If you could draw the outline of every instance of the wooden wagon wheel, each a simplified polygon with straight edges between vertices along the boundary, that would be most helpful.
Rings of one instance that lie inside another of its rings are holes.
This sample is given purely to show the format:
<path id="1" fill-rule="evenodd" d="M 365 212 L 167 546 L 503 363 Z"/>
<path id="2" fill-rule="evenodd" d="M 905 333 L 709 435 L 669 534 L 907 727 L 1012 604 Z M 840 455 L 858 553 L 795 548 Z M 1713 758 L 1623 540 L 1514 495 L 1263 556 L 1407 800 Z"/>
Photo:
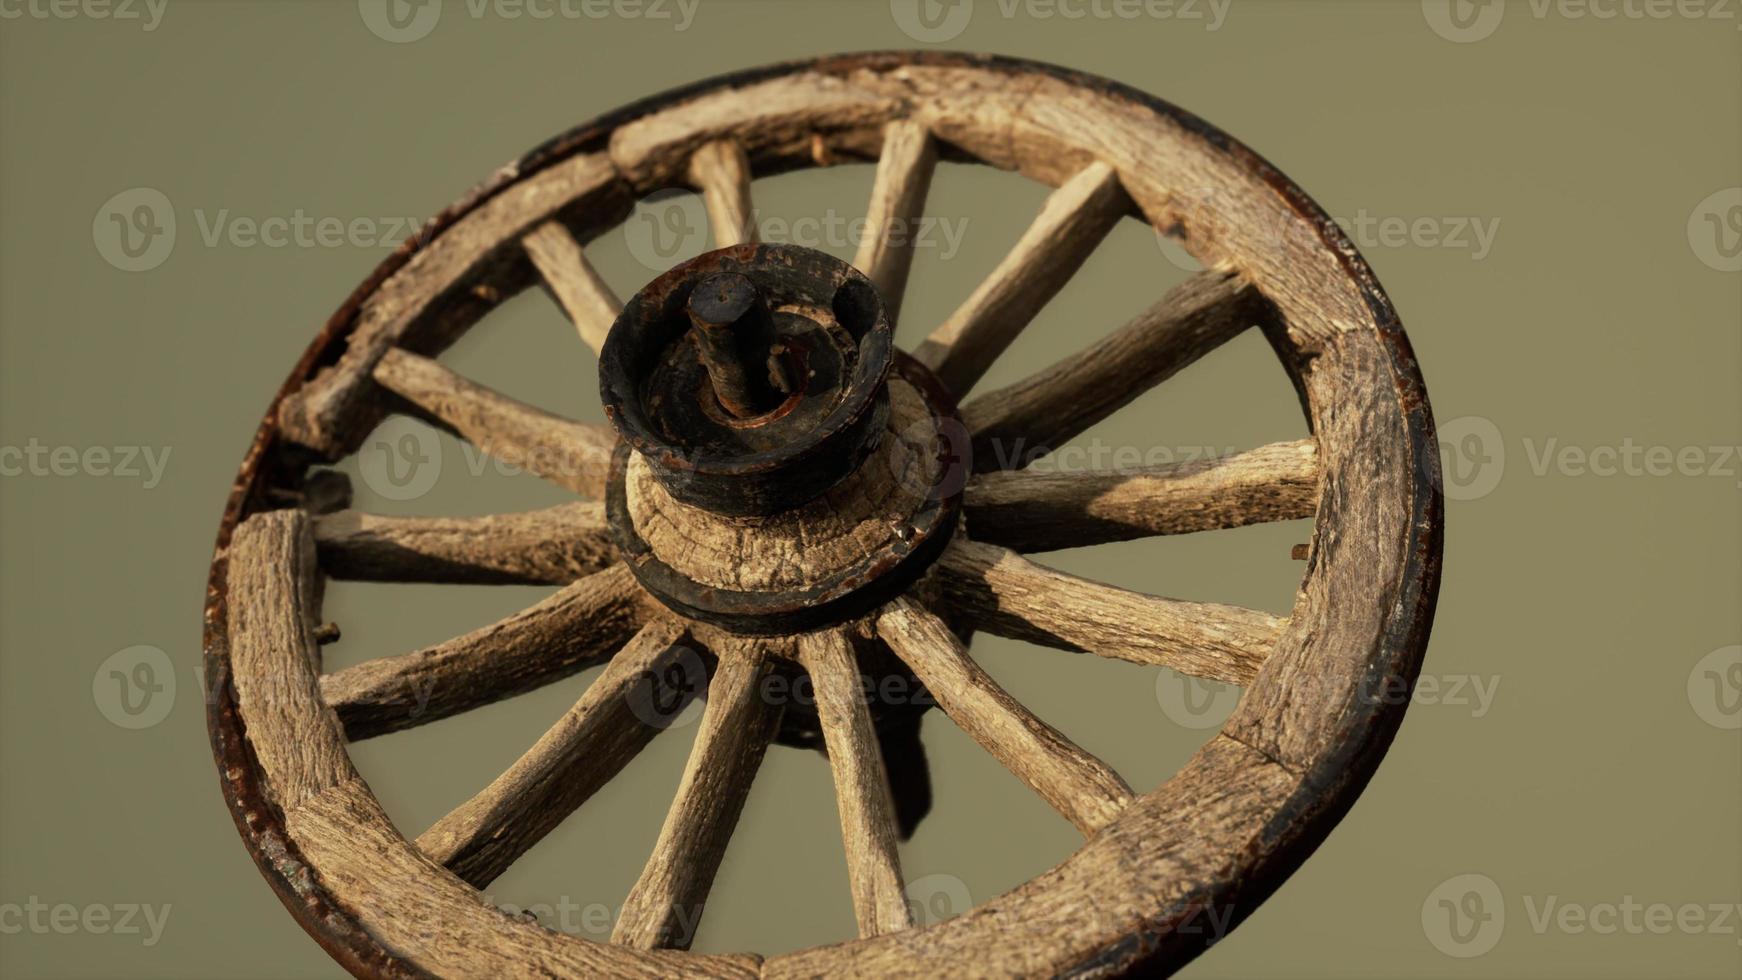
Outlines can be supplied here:
<path id="1" fill-rule="evenodd" d="M 217 684 L 208 722 L 227 800 L 256 862 L 302 926 L 358 975 L 540 975 L 1101 974 L 1180 965 L 1204 947 L 1203 912 L 1240 922 L 1307 856 L 1365 786 L 1397 727 L 1427 639 L 1438 579 L 1442 511 L 1428 400 L 1395 312 L 1352 245 L 1300 190 L 1249 150 L 1196 118 L 1126 87 L 1042 64 L 966 56 L 890 53 L 782 65 L 707 82 L 628 107 L 546 144 L 457 203 L 357 289 L 305 355 L 260 427 L 224 517 L 206 605 L 206 667 Z M 950 717 L 1086 835 L 1080 851 L 1025 885 L 946 922 L 916 929 L 902 896 L 897 823 L 880 745 L 903 720 L 858 696 L 859 673 L 916 677 Z M 808 673 L 835 781 L 860 939 L 773 957 L 690 954 L 673 909 L 699 909 L 766 745 L 805 734 L 757 693 L 759 677 L 781 670 Z M 814 251 L 751 244 L 751 178 L 796 168 L 876 159 L 870 230 L 919 215 L 937 159 L 1010 168 L 1056 188 L 1006 259 L 909 358 L 888 344 L 912 251 L 873 233 L 850 268 Z M 553 932 L 495 909 L 478 891 L 607 780 L 656 732 L 633 708 L 680 664 L 684 644 L 706 649 L 706 708 L 675 802 L 608 945 Z M 1241 685 L 1238 709 L 1176 776 L 1143 795 L 1009 697 L 968 656 L 962 639 L 975 629 Z M 997 439 L 1057 446 L 1250 325 L 1263 329 L 1298 388 L 1313 436 L 1194 466 L 1062 475 L 998 469 Z M 601 662 L 608 668 L 513 768 L 413 841 L 399 835 L 349 761 L 345 742 L 437 720 Z M 1317 525 L 1291 616 L 1141 595 L 1045 568 L 1025 552 L 1311 516 Z M 349 454 L 388 412 L 415 413 L 578 492 L 585 500 L 533 513 L 442 521 L 352 513 L 342 481 L 314 464 Z M 1123 215 L 1177 237 L 1207 268 L 1119 330 L 1027 380 L 955 403 Z M 616 430 L 559 419 L 457 376 L 430 358 L 506 297 L 541 279 L 603 359 L 602 388 Z M 324 577 L 409 581 L 554 583 L 563 588 L 523 613 L 435 647 L 322 674 L 318 609 Z M 637 197 L 676 185 L 701 190 L 721 248 L 647 286 L 623 311 L 583 256 L 582 243 L 622 220 Z M 432 693 L 420 714 L 398 695 L 412 681 Z"/>

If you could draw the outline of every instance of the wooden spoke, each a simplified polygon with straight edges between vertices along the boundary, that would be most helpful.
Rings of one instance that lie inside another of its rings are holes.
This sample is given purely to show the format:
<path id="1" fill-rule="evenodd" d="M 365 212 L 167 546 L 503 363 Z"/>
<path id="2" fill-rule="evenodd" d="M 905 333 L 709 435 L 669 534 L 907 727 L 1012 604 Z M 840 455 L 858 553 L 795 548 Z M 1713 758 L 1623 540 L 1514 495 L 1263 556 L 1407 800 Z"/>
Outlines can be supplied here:
<path id="1" fill-rule="evenodd" d="M 1079 547 L 1160 534 L 1174 534 L 1312 517 L 1318 503 L 1318 476 L 1315 441 L 1307 439 L 1274 444 L 1231 456 L 1129 470 L 1101 469 L 1075 473 L 997 472 L 972 477 L 966 490 L 965 509 L 972 539 L 1027 552 Z"/>
<path id="2" fill-rule="evenodd" d="M 757 235 L 751 191 L 752 176 L 749 162 L 742 146 L 734 140 L 718 140 L 702 145 L 692 156 L 689 168 L 689 179 L 703 194 L 717 248 L 757 241 Z"/>
<path id="3" fill-rule="evenodd" d="M 1264 317 L 1264 304 L 1256 290 L 1232 273 L 1208 270 L 1168 292 L 1160 301 L 1103 340 L 1013 385 L 977 397 L 963 407 L 963 418 L 973 437 L 975 470 L 1017 469 L 1089 428 Z"/>
<path id="4" fill-rule="evenodd" d="M 618 564 L 569 585 L 543 601 L 515 615 L 447 642 L 408 654 L 368 661 L 322 677 L 321 690 L 327 704 L 335 709 L 349 739 L 353 741 L 422 724 L 524 692 L 600 662 L 637 630 L 644 618 L 644 597 L 626 565 Z"/>
<path id="5" fill-rule="evenodd" d="M 384 355 L 373 373 L 376 381 L 439 420 L 482 451 L 587 496 L 601 498 L 616 437 L 608 427 L 566 420 L 515 400 L 459 376 L 431 359 L 396 348 Z"/>
<path id="6" fill-rule="evenodd" d="M 939 560 L 940 577 L 948 599 L 975 629 L 1046 645 L 1175 669 L 1188 675 L 1245 686 L 1251 683 L 1280 634 L 1285 621 L 1263 612 L 1219 604 L 1177 600 L 1144 595 L 1048 569 L 1006 548 L 956 539 Z"/>
<path id="7" fill-rule="evenodd" d="M 494 782 L 425 831 L 416 841 L 418 848 L 475 887 L 485 887 L 614 776 L 658 733 L 657 716 L 640 709 L 652 703 L 637 690 L 654 684 L 669 688 L 678 696 L 700 691 L 706 680 L 702 676 L 671 678 L 671 674 L 701 673 L 700 658 L 684 656 L 685 629 L 674 621 L 660 620 L 644 626 L 561 719 Z"/>
<path id="8" fill-rule="evenodd" d="M 782 707 L 769 704 L 762 696 L 762 682 L 771 666 L 763 644 L 747 640 L 716 644 L 719 664 L 708 688 L 707 703 L 681 782 L 651 857 L 624 904 L 611 940 L 637 948 L 688 947 L 724 852 L 765 751 L 778 728 Z"/>
<path id="9" fill-rule="evenodd" d="M 1030 713 L 990 678 L 969 656 L 959 640 L 941 620 L 906 597 L 888 604 L 877 620 L 877 632 L 922 681 L 951 719 L 1088 836 L 1114 819 L 1134 796 L 1129 786 L 1113 770 Z"/>
<path id="10" fill-rule="evenodd" d="M 600 502 L 580 501 L 531 512 L 463 518 L 435 518 L 388 516 L 347 510 L 321 516 L 314 521 L 314 534 L 323 570 L 336 578 L 353 580 L 487 584 L 568 584 L 617 560 Z"/>
<path id="11" fill-rule="evenodd" d="M 862 689 L 858 667 L 849 638 L 838 629 L 802 635 L 797 643 L 801 661 L 810 677 L 834 780 L 856 920 L 862 938 L 906 929 L 913 923 L 904 892 L 897 848 L 897 829 L 890 787 L 876 733 Z"/>
<path id="12" fill-rule="evenodd" d="M 622 307 L 621 302 L 588 261 L 581 246 L 561 222 L 552 220 L 541 225 L 522 239 L 522 245 L 550 292 L 562 307 L 582 338 L 596 353 L 601 351 L 610 329 Z"/>
<path id="13" fill-rule="evenodd" d="M 912 263 L 914 242 L 937 159 L 936 145 L 926 126 L 913 120 L 900 120 L 887 125 L 867 213 L 866 236 L 860 245 L 853 264 L 877 285 L 892 325 L 898 322 L 899 309 Z"/>
<path id="14" fill-rule="evenodd" d="M 1090 164 L 1048 196 L 1038 216 L 1000 264 L 951 317 L 936 329 L 913 353 L 959 396 L 965 395 L 1036 314 L 1078 270 L 1099 242 L 1131 207 L 1116 171 L 1103 162 Z"/>

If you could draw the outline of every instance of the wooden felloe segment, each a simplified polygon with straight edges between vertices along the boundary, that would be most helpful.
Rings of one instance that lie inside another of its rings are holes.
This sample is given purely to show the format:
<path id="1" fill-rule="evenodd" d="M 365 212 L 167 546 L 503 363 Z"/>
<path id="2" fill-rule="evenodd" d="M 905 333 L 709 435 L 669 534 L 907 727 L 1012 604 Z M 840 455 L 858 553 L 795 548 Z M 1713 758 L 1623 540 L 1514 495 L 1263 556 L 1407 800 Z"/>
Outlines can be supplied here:
<path id="1" fill-rule="evenodd" d="M 377 362 L 392 348 L 403 347 L 428 353 L 442 349 L 529 278 L 512 270 L 521 261 L 519 238 L 559 211 L 581 215 L 589 228 L 605 228 L 626 216 L 632 203 L 610 160 L 603 153 L 576 155 L 517 182 L 514 170 L 498 173 L 503 187 L 443 230 L 435 239 L 416 251 L 362 302 L 342 357 L 285 398 L 278 420 L 286 436 L 333 459 L 357 447 L 381 417 L 382 406 L 371 377 Z"/>
<path id="2" fill-rule="evenodd" d="M 231 542 L 228 580 L 232 595 L 229 617 L 233 677 L 239 706 L 250 718 L 250 735 L 274 796 L 285 806 L 294 806 L 346 777 L 351 767 L 331 712 L 322 704 L 315 666 L 320 661 L 314 630 L 317 568 L 307 515 L 297 509 L 261 512 L 238 527 Z"/>
<path id="3" fill-rule="evenodd" d="M 877 618 L 877 633 L 914 672 L 954 722 L 1089 837 L 1116 817 L 1132 798 L 1131 788 L 1111 769 L 1034 716 L 1012 698 L 970 658 L 954 633 L 938 618 L 908 598 L 893 601 Z"/>
<path id="4" fill-rule="evenodd" d="M 622 308 L 622 304 L 588 261 L 581 246 L 560 221 L 548 221 L 523 238 L 522 245 L 546 285 L 577 329 L 581 337 L 596 354 L 601 350 L 611 327 Z"/>
<path id="5" fill-rule="evenodd" d="M 707 143 L 696 150 L 690 162 L 689 179 L 702 193 L 713 231 L 716 249 L 757 241 L 752 193 L 750 164 L 741 145 L 732 139 Z"/>
<path id="6" fill-rule="evenodd" d="M 1176 534 L 1312 517 L 1318 506 L 1318 472 L 1315 441 L 1307 439 L 1270 445 L 1236 455 L 1128 470 L 1098 469 L 1082 472 L 1013 471 L 986 473 L 971 479 L 966 494 L 967 529 L 974 540 L 1029 552 L 1081 547 L 1160 534 Z"/>
<path id="7" fill-rule="evenodd" d="M 1013 385 L 977 397 L 963 407 L 963 419 L 973 436 L 974 467 L 978 471 L 1020 468 L 1097 423 L 1258 321 L 1263 305 L 1255 290 L 1231 273 L 1205 272 L 1173 289 L 1156 304 L 1108 337 Z"/>
<path id="8" fill-rule="evenodd" d="M 898 834 L 888 778 L 851 643 L 846 634 L 832 630 L 801 635 L 798 642 L 799 656 L 810 678 L 834 780 L 855 915 L 860 935 L 865 937 L 903 930 L 913 925 L 903 888 L 897 845 Z"/>
<path id="9" fill-rule="evenodd" d="M 432 359 L 396 349 L 384 355 L 375 370 L 375 380 L 445 424 L 483 452 L 591 498 L 602 498 L 616 436 L 608 427 L 571 421 L 539 410 L 456 375 Z"/>
<path id="10" fill-rule="evenodd" d="M 314 520 L 314 535 L 323 570 L 336 578 L 353 580 L 487 584 L 568 584 L 618 560 L 606 525 L 603 505 L 595 501 L 579 501 L 532 512 L 461 518 L 400 517 L 341 510 Z"/>
<path id="11" fill-rule="evenodd" d="M 286 814 L 286 826 L 309 865 L 320 869 L 320 882 L 377 940 L 429 977 L 631 977 L 653 980 L 679 975 L 755 980 L 760 960 L 753 956 L 698 956 L 624 949 L 557 933 L 531 920 L 510 916 L 402 839 L 360 778 L 353 775 Z"/>
<path id="12" fill-rule="evenodd" d="M 1073 275 L 1131 204 L 1120 186 L 1119 175 L 1109 165 L 1097 162 L 1088 166 L 1048 197 L 1038 216 L 1000 264 L 950 318 L 943 323 L 914 351 L 915 357 L 932 369 L 942 383 L 959 397 L 966 394 L 1005 349 Z"/>
<path id="13" fill-rule="evenodd" d="M 624 903 L 612 935 L 612 942 L 640 948 L 689 947 L 717 870 L 767 746 L 778 729 L 782 706 L 764 701 L 763 681 L 770 668 L 767 652 L 759 642 L 746 640 L 716 648 L 719 664 L 708 688 L 707 702 L 689 760 L 651 858 Z"/>
<path id="14" fill-rule="evenodd" d="M 1008 549 L 957 538 L 938 561 L 939 579 L 953 609 L 977 630 L 1051 646 L 1169 668 L 1191 676 L 1244 686 L 1251 683 L 1279 638 L 1286 621 L 1262 612 L 1221 604 L 1177 600 L 1144 595 L 1048 569 Z"/>
<path id="15" fill-rule="evenodd" d="M 887 126 L 867 212 L 865 235 L 853 263 L 877 285 L 891 324 L 898 323 L 899 310 L 914 256 L 914 246 L 937 158 L 936 145 L 924 125 L 911 120 L 899 120 Z"/>
<path id="16" fill-rule="evenodd" d="M 650 622 L 618 653 L 572 708 L 501 776 L 419 836 L 417 847 L 472 885 L 482 889 L 620 771 L 659 732 L 654 715 L 636 708 L 649 702 L 637 687 L 666 682 L 666 671 L 700 670 L 700 659 L 682 657 L 683 627 L 674 621 Z M 690 678 L 694 690 L 700 690 L 705 678 Z"/>
<path id="17" fill-rule="evenodd" d="M 337 711 L 348 738 L 353 741 L 423 724 L 521 693 L 600 662 L 635 632 L 646 618 L 648 601 L 625 566 L 618 564 L 569 585 L 547 599 L 515 615 L 452 640 L 416 652 L 368 661 L 322 677 L 321 690 L 327 704 Z"/>

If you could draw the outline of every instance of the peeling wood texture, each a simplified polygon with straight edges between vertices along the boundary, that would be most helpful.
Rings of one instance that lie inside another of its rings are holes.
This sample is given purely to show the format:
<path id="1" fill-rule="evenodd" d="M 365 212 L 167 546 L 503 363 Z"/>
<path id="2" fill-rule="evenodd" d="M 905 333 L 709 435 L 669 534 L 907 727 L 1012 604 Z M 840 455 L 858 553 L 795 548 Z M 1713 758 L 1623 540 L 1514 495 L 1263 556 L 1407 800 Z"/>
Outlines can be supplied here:
<path id="1" fill-rule="evenodd" d="M 1223 604 L 1168 599 L 1132 592 L 1046 568 L 1005 548 L 957 539 L 938 562 L 939 579 L 948 601 L 975 629 L 1050 646 L 1174 669 L 1187 675 L 1244 686 L 1252 682 L 1283 631 L 1286 621 L 1262 612 Z"/>
<path id="2" fill-rule="evenodd" d="M 1084 472 L 992 472 L 972 478 L 966 493 L 967 526 L 972 539 L 1028 552 L 1074 548 L 1161 534 L 1177 534 L 1313 517 L 1318 505 L 1318 473 L 1315 442 L 1309 439 L 1275 444 L 1230 456 L 1127 470 L 1095 469 Z"/>
<path id="3" fill-rule="evenodd" d="M 371 581 L 488 584 L 567 584 L 617 561 L 601 502 L 582 501 L 530 512 L 462 518 L 401 517 L 341 510 L 315 519 L 313 529 L 322 568 L 334 578 Z"/>
<path id="4" fill-rule="evenodd" d="M 520 693 L 599 663 L 633 634 L 646 618 L 648 602 L 626 567 L 618 564 L 569 585 L 547 599 L 519 613 L 465 635 L 416 652 L 366 661 L 321 678 L 324 701 L 337 711 L 348 738 L 354 741 L 431 722 Z"/>
<path id="5" fill-rule="evenodd" d="M 374 371 L 377 381 L 455 431 L 481 451 L 595 500 L 601 498 L 617 436 L 605 426 L 568 420 L 529 406 L 461 377 L 430 359 L 395 349 L 384 356 Z"/>
<path id="6" fill-rule="evenodd" d="M 1234 275 L 1207 271 L 1176 287 L 1149 309 L 1112 334 L 1040 372 L 1010 386 L 976 397 L 963 407 L 963 419 L 972 434 L 974 467 L 978 471 L 1019 468 L 1088 429 L 1261 319 L 1264 309 L 1254 290 Z"/>

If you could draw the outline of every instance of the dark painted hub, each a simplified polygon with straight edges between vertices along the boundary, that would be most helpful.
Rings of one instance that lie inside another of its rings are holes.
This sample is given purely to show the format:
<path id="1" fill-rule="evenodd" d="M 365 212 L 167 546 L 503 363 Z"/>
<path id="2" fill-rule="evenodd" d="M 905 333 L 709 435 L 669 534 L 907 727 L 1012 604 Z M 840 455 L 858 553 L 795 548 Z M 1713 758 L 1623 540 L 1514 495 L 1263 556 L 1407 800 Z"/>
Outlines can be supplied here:
<path id="1" fill-rule="evenodd" d="M 626 443 L 645 456 L 657 479 L 680 501 L 728 516 L 768 515 L 788 510 L 827 491 L 854 470 L 872 448 L 889 412 L 885 382 L 891 365 L 891 327 L 875 287 L 857 270 L 825 253 L 795 246 L 752 244 L 710 252 L 661 275 L 630 300 L 612 328 L 601 356 L 601 390 L 606 414 Z"/>

